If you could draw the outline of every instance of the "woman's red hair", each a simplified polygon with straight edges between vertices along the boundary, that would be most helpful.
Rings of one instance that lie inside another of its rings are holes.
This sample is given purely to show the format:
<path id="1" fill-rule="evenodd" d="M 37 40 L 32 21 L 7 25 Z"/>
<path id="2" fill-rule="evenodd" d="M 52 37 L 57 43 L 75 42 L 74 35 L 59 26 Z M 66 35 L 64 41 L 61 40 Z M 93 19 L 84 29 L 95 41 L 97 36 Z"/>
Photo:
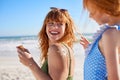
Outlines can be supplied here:
<path id="1" fill-rule="evenodd" d="M 70 47 L 72 47 L 73 43 L 75 40 L 74 30 L 75 26 L 72 19 L 69 14 L 68 11 L 55 10 L 51 10 L 47 15 L 44 21 L 42 28 L 39 33 L 38 35 L 40 48 L 41 50 L 41 60 L 43 60 L 47 58 L 47 54 L 49 46 L 49 39 L 46 33 L 46 24 L 51 21 L 60 22 L 67 24 L 66 25 L 65 33 L 64 36 L 57 42 L 63 42 L 69 46 Z"/>

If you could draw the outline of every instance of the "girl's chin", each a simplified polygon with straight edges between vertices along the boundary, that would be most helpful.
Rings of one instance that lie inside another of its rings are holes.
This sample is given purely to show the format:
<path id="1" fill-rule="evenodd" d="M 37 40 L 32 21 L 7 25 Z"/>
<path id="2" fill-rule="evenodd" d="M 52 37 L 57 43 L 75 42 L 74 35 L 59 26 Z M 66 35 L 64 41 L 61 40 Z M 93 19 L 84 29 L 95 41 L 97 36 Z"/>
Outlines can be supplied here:
<path id="1" fill-rule="evenodd" d="M 50 39 L 50 42 L 56 42 L 60 39 Z"/>
<path id="2" fill-rule="evenodd" d="M 50 42 L 56 42 L 60 40 L 61 38 L 62 37 L 55 36 L 53 37 L 49 37 Z"/>
<path id="3" fill-rule="evenodd" d="M 101 26 L 105 24 L 106 23 L 97 23 Z"/>

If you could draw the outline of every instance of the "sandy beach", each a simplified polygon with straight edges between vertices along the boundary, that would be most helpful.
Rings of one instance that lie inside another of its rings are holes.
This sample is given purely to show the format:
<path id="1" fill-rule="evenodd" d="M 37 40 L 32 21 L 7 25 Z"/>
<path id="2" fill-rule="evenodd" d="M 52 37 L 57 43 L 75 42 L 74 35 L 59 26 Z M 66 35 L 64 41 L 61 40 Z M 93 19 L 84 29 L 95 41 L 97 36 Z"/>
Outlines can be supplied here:
<path id="1" fill-rule="evenodd" d="M 0 58 L 0 65 L 1 63 L 0 68 L 0 80 L 35 80 L 29 69 L 20 64 L 16 58 L 15 58 L 4 57 Z"/>
<path id="2" fill-rule="evenodd" d="M 22 65 L 19 61 L 16 50 L 16 46 L 20 44 L 22 44 L 27 48 L 28 48 L 36 62 L 39 64 L 39 58 L 40 52 L 38 48 L 37 41 L 35 40 L 26 40 L 24 41 L 11 41 L 7 42 L 3 41 L 0 41 L 0 80 L 35 80 L 35 79 L 30 70 L 26 67 Z M 84 51 L 82 47 L 79 43 L 75 43 L 74 47 L 73 45 L 73 51 L 74 49 L 76 63 L 75 64 L 75 69 L 74 80 L 83 80 L 83 69 L 84 55 Z"/>

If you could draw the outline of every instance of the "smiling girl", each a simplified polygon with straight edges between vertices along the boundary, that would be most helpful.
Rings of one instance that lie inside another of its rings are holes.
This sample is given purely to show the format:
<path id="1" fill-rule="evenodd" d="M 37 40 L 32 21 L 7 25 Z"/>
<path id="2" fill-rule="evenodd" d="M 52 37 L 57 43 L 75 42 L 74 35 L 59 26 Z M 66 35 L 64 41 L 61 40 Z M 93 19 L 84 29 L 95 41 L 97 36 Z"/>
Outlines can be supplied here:
<path id="1" fill-rule="evenodd" d="M 60 9 L 52 7 L 50 12 L 47 15 L 44 21 L 42 28 L 39 33 L 38 38 L 39 36 L 39 43 L 42 54 L 41 52 L 41 59 L 43 63 L 41 68 L 37 65 L 33 58 L 27 49 L 25 50 L 27 51 L 23 51 L 19 48 L 17 48 L 19 58 L 21 62 L 22 63 L 30 69 L 36 78 L 38 80 L 71 80 L 73 79 L 74 71 L 74 62 L 75 64 L 74 57 L 72 47 L 73 43 L 75 39 L 74 30 L 74 24 L 67 10 L 65 9 Z"/>

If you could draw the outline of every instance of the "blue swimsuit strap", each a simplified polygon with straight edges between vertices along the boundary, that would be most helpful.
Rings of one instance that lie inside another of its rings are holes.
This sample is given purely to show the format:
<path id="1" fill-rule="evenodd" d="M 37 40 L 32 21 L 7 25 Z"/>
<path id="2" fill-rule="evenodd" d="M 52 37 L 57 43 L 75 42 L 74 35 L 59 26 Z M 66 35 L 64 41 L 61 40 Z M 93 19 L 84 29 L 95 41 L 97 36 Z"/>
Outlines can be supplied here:
<path id="1" fill-rule="evenodd" d="M 118 25 L 117 30 L 120 30 L 120 25 Z"/>
<path id="2" fill-rule="evenodd" d="M 109 26 L 105 26 L 107 27 L 103 30 L 105 31 L 102 31 L 102 32 L 97 38 L 93 44 L 93 45 L 97 43 L 96 42 L 100 40 L 102 36 L 102 35 L 106 30 L 110 28 Z M 93 47 L 94 46 L 92 46 L 91 51 Z"/>

